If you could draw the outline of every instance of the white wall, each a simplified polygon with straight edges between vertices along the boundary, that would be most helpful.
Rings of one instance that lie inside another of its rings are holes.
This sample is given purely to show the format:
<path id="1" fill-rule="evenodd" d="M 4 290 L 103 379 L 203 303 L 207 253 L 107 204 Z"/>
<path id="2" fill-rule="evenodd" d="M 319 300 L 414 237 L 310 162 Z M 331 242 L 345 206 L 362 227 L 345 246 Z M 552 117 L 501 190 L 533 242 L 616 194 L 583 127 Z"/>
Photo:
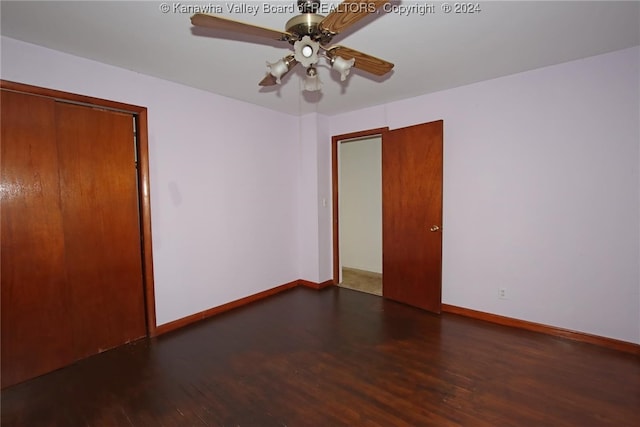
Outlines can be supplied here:
<path id="1" fill-rule="evenodd" d="M 444 184 L 443 302 L 565 328 L 640 343 L 640 65 L 639 47 L 331 117 L 315 114 L 297 118 L 230 99 L 3 37 L 0 78 L 148 107 L 152 218 L 157 318 L 159 325 L 300 278 L 320 282 L 331 278 L 331 178 L 330 135 L 387 126 L 393 128 L 444 118 L 445 130 Z M 506 287 L 508 300 L 497 299 L 497 288 Z"/>
<path id="2" fill-rule="evenodd" d="M 333 266 L 332 251 L 324 248 L 332 248 L 332 234 L 319 231 L 329 229 L 332 223 L 331 194 L 331 169 L 319 168 L 318 164 L 330 164 L 331 158 L 331 152 L 326 150 L 326 141 L 330 139 L 328 121 L 328 117 L 315 113 L 302 116 L 298 118 L 300 147 L 298 186 L 299 198 L 298 215 L 298 250 L 300 262 L 299 277 L 316 283 L 320 283 L 331 279 Z"/>
<path id="3" fill-rule="evenodd" d="M 297 185 L 299 148 L 297 121 L 294 117 L 158 79 L 3 37 L 1 78 L 8 80 L 148 107 L 148 117 L 154 270 L 157 324 L 161 324 L 299 279 L 299 261 L 297 253 L 298 190 Z"/>
<path id="4" fill-rule="evenodd" d="M 381 139 L 380 136 L 339 143 L 339 194 L 340 259 L 342 266 L 378 273 L 382 273 L 382 176 L 381 153 Z"/>
<path id="5" fill-rule="evenodd" d="M 309 114 L 298 118 L 298 137 L 300 141 L 300 154 L 297 173 L 299 209 L 298 228 L 297 232 L 298 238 L 298 251 L 300 255 L 300 262 L 299 277 L 314 282 L 319 282 L 319 226 L 318 219 L 320 211 L 318 184 L 318 140 L 317 118 L 315 114 Z"/>
<path id="6" fill-rule="evenodd" d="M 318 176 L 317 187 L 319 203 L 318 216 L 318 227 L 319 233 L 318 240 L 319 262 L 318 275 L 318 282 L 323 282 L 333 278 L 333 260 L 332 253 L 333 237 L 332 233 L 326 233 L 325 230 L 330 230 L 333 223 L 332 198 L 332 168 L 318 167 Z M 331 163 L 331 150 L 326 147 L 330 144 L 331 138 L 329 120 L 327 116 L 316 114 L 317 126 L 317 144 L 316 148 L 318 165 L 326 165 Z"/>
<path id="7" fill-rule="evenodd" d="M 362 110 L 330 117 L 331 134 L 335 135 L 385 126 L 392 128 L 444 119 L 444 143 L 443 302 L 449 304 L 633 342 L 640 343 L 640 80 L 640 47 L 620 51 Z M 499 287 L 507 288 L 507 300 L 498 299 Z"/>

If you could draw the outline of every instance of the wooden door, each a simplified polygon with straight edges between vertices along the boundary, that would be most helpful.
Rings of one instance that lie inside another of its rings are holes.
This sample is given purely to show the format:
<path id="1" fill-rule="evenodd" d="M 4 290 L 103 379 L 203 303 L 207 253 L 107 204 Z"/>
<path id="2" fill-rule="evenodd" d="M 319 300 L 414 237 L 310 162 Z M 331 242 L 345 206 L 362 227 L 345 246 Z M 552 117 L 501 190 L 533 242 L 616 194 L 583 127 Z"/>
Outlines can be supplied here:
<path id="1" fill-rule="evenodd" d="M 135 155 L 133 116 L 129 114 L 64 103 L 57 103 L 56 134 L 60 172 L 60 185 L 65 236 L 65 255 L 72 321 L 75 353 L 77 357 L 82 358 L 144 336 L 146 332 L 144 306 L 141 247 Z"/>
<path id="2" fill-rule="evenodd" d="M 428 123 L 384 132 L 382 138 L 383 262 L 383 297 L 438 313 L 441 311 L 442 213 L 443 121 Z"/>
<path id="3" fill-rule="evenodd" d="M 0 240 L 1 308 L 1 378 L 3 387 L 45 373 L 74 361 L 72 339 L 67 299 L 60 296 L 66 294 L 63 221 L 60 207 L 57 154 L 55 135 L 55 103 L 52 99 L 1 90 L 1 180 L 2 188 L 0 212 L 1 218 Z"/>
<path id="4" fill-rule="evenodd" d="M 50 98 L 2 90 L 2 190 L 1 221 L 2 387 L 8 386 L 56 369 L 82 358 L 146 335 L 145 314 L 133 121 L 132 115 L 54 101 Z"/>

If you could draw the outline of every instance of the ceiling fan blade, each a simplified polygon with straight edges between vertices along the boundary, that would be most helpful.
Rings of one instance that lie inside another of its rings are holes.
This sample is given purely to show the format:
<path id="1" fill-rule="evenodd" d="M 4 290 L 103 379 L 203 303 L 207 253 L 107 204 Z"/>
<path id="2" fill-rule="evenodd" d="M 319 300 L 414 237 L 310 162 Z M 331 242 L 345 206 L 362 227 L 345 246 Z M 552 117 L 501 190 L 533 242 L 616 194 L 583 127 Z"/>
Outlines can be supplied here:
<path id="1" fill-rule="evenodd" d="M 329 57 L 332 58 L 336 56 L 340 56 L 344 59 L 349 60 L 355 58 L 354 67 L 373 74 L 380 76 L 384 75 L 393 69 L 394 64 L 367 54 L 342 46 L 334 46 L 327 50 Z"/>
<path id="2" fill-rule="evenodd" d="M 337 34 L 341 32 L 345 29 L 354 24 L 369 14 L 373 13 L 390 0 L 345 0 L 320 22 L 319 26 L 322 31 L 333 34 Z"/>
<path id="3" fill-rule="evenodd" d="M 292 35 L 286 32 L 271 29 L 253 25 L 216 16 L 200 13 L 191 16 L 191 23 L 195 26 L 240 33 L 253 36 L 278 40 L 288 40 Z"/>
<path id="4" fill-rule="evenodd" d="M 263 80 L 259 82 L 259 86 L 272 86 L 277 84 L 276 77 L 269 73 L 263 78 Z M 291 58 L 291 59 L 288 63 L 288 69 L 281 77 L 281 79 L 299 63 L 295 59 Z"/>
<path id="5" fill-rule="evenodd" d="M 274 76 L 269 73 L 258 83 L 260 87 L 261 86 L 273 86 L 277 84 L 276 79 Z"/>

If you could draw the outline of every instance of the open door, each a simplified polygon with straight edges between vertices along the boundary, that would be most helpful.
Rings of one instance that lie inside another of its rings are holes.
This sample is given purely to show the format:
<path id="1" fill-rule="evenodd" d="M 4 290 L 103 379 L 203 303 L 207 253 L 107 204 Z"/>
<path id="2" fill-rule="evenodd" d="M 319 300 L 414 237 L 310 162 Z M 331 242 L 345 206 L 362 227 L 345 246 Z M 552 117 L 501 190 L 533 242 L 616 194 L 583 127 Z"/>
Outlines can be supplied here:
<path id="1" fill-rule="evenodd" d="M 441 312 L 442 216 L 443 138 L 443 121 L 428 123 L 382 132 L 382 161 L 383 291 L 383 297 L 437 313 Z"/>

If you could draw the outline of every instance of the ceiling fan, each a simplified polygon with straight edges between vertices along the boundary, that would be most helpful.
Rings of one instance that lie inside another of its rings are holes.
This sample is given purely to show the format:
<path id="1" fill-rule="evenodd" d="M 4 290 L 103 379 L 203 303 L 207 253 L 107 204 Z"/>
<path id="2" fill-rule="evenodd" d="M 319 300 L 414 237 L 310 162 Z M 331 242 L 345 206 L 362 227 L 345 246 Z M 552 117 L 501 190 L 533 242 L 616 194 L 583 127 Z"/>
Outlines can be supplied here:
<path id="1" fill-rule="evenodd" d="M 344 81 L 353 67 L 378 76 L 386 75 L 394 66 L 392 63 L 343 46 L 328 46 L 333 37 L 345 30 L 368 15 L 375 12 L 390 0 L 345 0 L 330 10 L 326 17 L 317 13 L 321 9 L 320 0 L 296 0 L 300 14 L 288 20 L 283 31 L 275 30 L 207 14 L 199 13 L 191 16 L 191 22 L 194 26 L 234 32 L 286 42 L 293 46 L 294 52 L 273 63 L 267 62 L 268 72 L 265 78 L 259 82 L 259 86 L 270 86 L 282 83 L 281 79 L 299 63 L 306 69 L 306 77 L 303 90 L 310 91 L 319 91 L 322 84 L 317 75 L 316 65 L 321 57 L 325 57 L 334 70 L 340 73 L 341 80 Z"/>

